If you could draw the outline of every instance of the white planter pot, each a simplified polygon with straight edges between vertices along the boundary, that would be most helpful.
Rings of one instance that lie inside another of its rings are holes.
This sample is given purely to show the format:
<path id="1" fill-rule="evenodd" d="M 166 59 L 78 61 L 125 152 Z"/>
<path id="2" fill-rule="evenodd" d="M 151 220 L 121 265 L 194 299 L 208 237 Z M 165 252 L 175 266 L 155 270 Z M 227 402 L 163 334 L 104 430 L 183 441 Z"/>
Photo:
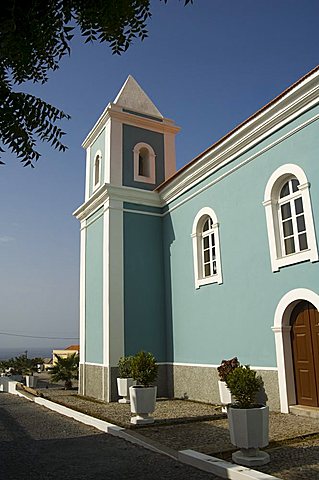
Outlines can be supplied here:
<path id="1" fill-rule="evenodd" d="M 129 388 L 134 385 L 136 385 L 136 381 L 132 378 L 117 378 L 117 383 L 118 393 L 120 397 L 124 397 L 118 400 L 119 403 L 130 403 L 129 395 Z"/>
<path id="2" fill-rule="evenodd" d="M 154 412 L 156 403 L 157 386 L 149 387 L 145 387 L 136 385 L 129 388 L 130 394 L 131 412 L 137 415 L 131 418 L 131 423 L 136 424 L 141 424 L 154 423 L 154 418 L 149 416 L 149 414 Z"/>
<path id="3" fill-rule="evenodd" d="M 243 409 L 235 408 L 230 406 L 227 411 L 230 431 L 230 436 L 232 444 L 242 449 L 232 455 L 233 461 L 242 465 L 250 467 L 265 464 L 269 462 L 270 458 L 268 454 L 264 452 L 260 452 L 259 449 L 267 446 L 269 442 L 269 408 L 266 406 L 248 409 Z"/>
<path id="4" fill-rule="evenodd" d="M 26 375 L 26 386 L 31 388 L 35 388 L 36 387 L 38 378 L 36 376 Z"/>
<path id="5" fill-rule="evenodd" d="M 219 380 L 218 383 L 220 398 L 220 402 L 222 405 L 222 412 L 227 413 L 227 405 L 233 403 L 234 399 L 231 394 L 225 382 Z"/>

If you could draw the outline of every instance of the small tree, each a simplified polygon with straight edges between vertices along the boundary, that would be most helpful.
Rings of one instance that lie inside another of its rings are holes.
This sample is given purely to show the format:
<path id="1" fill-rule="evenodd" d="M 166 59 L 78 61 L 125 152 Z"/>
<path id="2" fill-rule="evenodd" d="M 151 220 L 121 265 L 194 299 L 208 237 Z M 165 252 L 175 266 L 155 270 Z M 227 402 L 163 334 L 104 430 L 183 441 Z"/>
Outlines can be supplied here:
<path id="1" fill-rule="evenodd" d="M 248 365 L 244 366 L 240 366 L 236 368 L 226 376 L 226 384 L 236 401 L 235 406 L 245 409 L 253 408 L 256 396 L 263 384 L 262 378 L 261 376 L 257 376 L 257 372 L 250 369 Z"/>
<path id="2" fill-rule="evenodd" d="M 131 356 L 121 356 L 118 362 L 119 376 L 121 378 L 131 378 L 132 376 L 132 361 L 133 357 Z"/>
<path id="3" fill-rule="evenodd" d="M 133 379 L 136 380 L 138 385 L 142 385 L 146 387 L 150 386 L 154 382 L 157 377 L 158 373 L 158 368 L 155 357 L 149 352 L 141 351 L 134 355 L 132 361 L 132 365 L 131 370 Z"/>
<path id="4" fill-rule="evenodd" d="M 72 385 L 72 380 L 78 378 L 79 356 L 75 353 L 72 354 L 65 357 L 60 356 L 56 354 L 56 362 L 50 372 L 51 376 L 51 382 L 55 382 L 64 381 L 64 385 L 66 390 L 68 389 L 72 389 L 73 383 Z"/>

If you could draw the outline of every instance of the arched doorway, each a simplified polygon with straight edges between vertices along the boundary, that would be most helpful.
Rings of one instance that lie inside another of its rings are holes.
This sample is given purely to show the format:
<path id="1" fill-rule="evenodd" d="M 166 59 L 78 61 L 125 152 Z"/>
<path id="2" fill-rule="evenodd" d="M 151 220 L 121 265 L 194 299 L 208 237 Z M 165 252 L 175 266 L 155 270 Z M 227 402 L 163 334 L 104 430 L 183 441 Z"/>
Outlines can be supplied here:
<path id="1" fill-rule="evenodd" d="M 291 314 L 290 325 L 291 323 L 291 344 L 293 360 L 296 394 L 296 404 L 319 407 L 319 312 L 309 301 L 300 301 L 294 308 Z"/>

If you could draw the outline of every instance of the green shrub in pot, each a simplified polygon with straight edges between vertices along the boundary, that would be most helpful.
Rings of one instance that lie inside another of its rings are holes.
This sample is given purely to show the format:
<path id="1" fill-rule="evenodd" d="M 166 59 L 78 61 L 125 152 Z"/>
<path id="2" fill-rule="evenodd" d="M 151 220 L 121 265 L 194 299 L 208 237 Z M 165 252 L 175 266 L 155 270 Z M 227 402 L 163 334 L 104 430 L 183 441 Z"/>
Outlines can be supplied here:
<path id="1" fill-rule="evenodd" d="M 121 356 L 118 362 L 118 367 L 119 377 L 122 378 L 132 378 L 132 363 L 133 357 L 131 356 Z"/>
<path id="2" fill-rule="evenodd" d="M 143 351 L 139 351 L 132 359 L 131 370 L 132 376 L 137 383 L 137 385 L 141 385 L 145 387 L 151 386 L 155 381 L 157 377 L 158 373 L 158 368 L 155 357 L 151 353 Z"/>
<path id="3" fill-rule="evenodd" d="M 235 400 L 235 407 L 244 409 L 251 408 L 255 408 L 255 399 L 257 394 L 260 390 L 263 384 L 261 376 L 258 376 L 256 371 L 250 369 L 249 365 L 243 366 L 242 365 L 237 367 L 226 375 L 225 381 L 227 386 Z"/>

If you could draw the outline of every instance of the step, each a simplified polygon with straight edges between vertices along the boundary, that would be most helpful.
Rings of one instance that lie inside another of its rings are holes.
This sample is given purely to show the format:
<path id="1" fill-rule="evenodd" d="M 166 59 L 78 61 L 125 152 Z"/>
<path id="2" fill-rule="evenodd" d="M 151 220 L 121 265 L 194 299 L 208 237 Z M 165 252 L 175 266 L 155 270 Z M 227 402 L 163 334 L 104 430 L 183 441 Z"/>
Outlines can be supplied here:
<path id="1" fill-rule="evenodd" d="M 317 407 L 306 406 L 300 405 L 294 405 L 289 407 L 290 413 L 294 414 L 295 415 L 303 416 L 312 418 L 319 419 L 319 408 Z"/>

